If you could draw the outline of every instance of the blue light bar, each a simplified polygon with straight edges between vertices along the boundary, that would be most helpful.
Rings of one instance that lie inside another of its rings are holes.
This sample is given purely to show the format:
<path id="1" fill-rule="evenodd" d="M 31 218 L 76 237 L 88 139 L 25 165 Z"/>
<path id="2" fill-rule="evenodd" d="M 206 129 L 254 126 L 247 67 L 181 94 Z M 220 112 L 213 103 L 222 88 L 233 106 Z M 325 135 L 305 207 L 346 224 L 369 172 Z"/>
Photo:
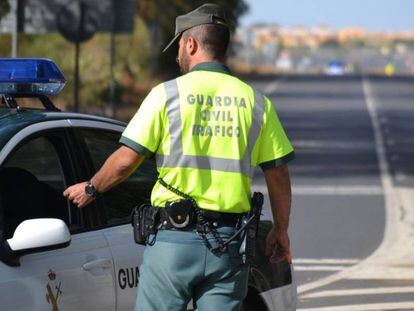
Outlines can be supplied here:
<path id="1" fill-rule="evenodd" d="M 21 95 L 27 96 L 46 95 L 54 95 L 60 92 L 66 84 L 66 80 L 56 65 L 50 59 L 28 58 L 0 58 L 0 94 Z"/>

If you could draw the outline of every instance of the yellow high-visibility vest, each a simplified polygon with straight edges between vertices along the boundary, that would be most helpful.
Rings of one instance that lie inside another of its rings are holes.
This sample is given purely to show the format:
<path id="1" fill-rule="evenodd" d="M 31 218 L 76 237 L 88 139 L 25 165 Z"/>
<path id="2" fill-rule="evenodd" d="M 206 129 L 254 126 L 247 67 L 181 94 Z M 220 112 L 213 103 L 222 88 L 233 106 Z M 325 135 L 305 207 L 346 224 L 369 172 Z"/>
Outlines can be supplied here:
<path id="1" fill-rule="evenodd" d="M 264 169 L 275 167 L 286 163 L 294 158 L 294 152 L 270 100 L 239 79 L 231 75 L 227 67 L 216 63 L 200 63 L 188 73 L 178 78 L 161 84 L 152 89 L 123 133 L 119 142 L 147 156 L 155 154 L 157 166 L 160 176 L 164 181 L 195 199 L 200 208 L 222 212 L 239 213 L 250 211 L 250 188 L 254 166 L 260 165 Z M 157 182 L 152 192 L 151 201 L 153 206 L 164 207 L 166 202 L 183 199 L 165 188 Z"/>

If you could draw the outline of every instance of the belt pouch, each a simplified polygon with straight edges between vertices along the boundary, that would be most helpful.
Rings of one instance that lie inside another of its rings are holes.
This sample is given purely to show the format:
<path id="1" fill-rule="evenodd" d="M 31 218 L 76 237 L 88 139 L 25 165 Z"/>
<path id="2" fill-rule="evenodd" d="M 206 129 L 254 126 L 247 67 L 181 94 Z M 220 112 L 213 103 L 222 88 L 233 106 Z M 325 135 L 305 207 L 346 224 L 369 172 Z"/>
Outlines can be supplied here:
<path id="1" fill-rule="evenodd" d="M 140 206 L 135 208 L 134 207 L 132 218 L 132 223 L 134 234 L 134 239 L 137 244 L 143 245 L 147 245 L 147 239 L 150 234 L 156 234 L 157 228 L 159 221 L 159 212 L 157 208 L 153 208 L 148 204 L 144 204 Z"/>
<path id="2" fill-rule="evenodd" d="M 164 210 L 167 215 L 168 221 L 171 226 L 177 229 L 182 229 L 186 227 L 193 222 L 193 208 L 189 200 L 181 200 L 173 202 L 167 202 Z"/>

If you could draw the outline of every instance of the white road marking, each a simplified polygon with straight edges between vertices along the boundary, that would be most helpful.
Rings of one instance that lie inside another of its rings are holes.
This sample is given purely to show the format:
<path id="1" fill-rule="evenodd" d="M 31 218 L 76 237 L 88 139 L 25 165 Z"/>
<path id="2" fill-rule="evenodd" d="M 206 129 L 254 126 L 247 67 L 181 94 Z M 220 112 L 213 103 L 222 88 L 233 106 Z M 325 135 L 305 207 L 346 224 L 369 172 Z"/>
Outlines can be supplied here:
<path id="1" fill-rule="evenodd" d="M 393 287 L 371 288 L 345 289 L 343 290 L 329 290 L 311 293 L 301 296 L 301 298 L 317 298 L 336 297 L 355 296 L 368 295 L 397 294 L 410 293 L 414 293 L 414 286 L 407 286 L 405 287 Z"/>
<path id="2" fill-rule="evenodd" d="M 384 280 L 400 281 L 401 280 L 410 280 L 414 281 L 414 270 L 412 262 L 413 262 L 414 254 L 411 254 L 411 256 L 406 256 L 405 260 L 407 261 L 406 266 L 393 266 L 392 259 L 387 258 L 387 260 L 391 262 L 391 264 L 385 264 L 379 260 L 376 264 L 374 261 L 372 266 L 367 265 L 347 277 L 348 280 L 364 280 L 366 279 L 383 281 Z M 398 252 L 396 252 L 396 261 L 404 260 Z M 395 251 L 391 251 L 391 256 L 393 252 Z"/>
<path id="3" fill-rule="evenodd" d="M 357 150 L 355 149 L 362 150 L 360 149 L 367 150 L 371 150 L 373 147 L 373 142 L 366 140 L 357 140 L 353 138 L 348 141 L 343 140 L 343 141 L 334 140 L 328 139 L 305 140 L 297 139 L 292 140 L 292 145 L 296 148 L 305 148 L 318 149 L 326 148 L 338 150 L 338 149 L 343 150 Z"/>
<path id="4" fill-rule="evenodd" d="M 381 186 L 357 185 L 332 186 L 328 185 L 314 186 L 292 186 L 292 191 L 293 195 L 383 195 L 383 190 Z"/>
<path id="5" fill-rule="evenodd" d="M 377 311 L 382 310 L 380 311 L 389 310 L 414 310 L 414 301 L 406 301 L 404 302 L 392 302 L 386 303 L 364 304 L 358 304 L 342 306 L 316 307 L 318 308 L 300 308 L 295 311 Z"/>
<path id="6" fill-rule="evenodd" d="M 401 278 L 406 277 L 414 280 L 414 268 L 412 264 L 412 258 L 414 258 L 414 242 L 412 238 L 414 231 L 414 191 L 412 188 L 398 188 L 394 187 L 391 176 L 389 165 L 386 159 L 385 141 L 381 131 L 379 119 L 375 106 L 371 87 L 367 79 L 363 79 L 363 86 L 366 102 L 374 133 L 375 144 L 378 160 L 382 186 L 384 191 L 386 219 L 384 237 L 378 249 L 369 257 L 354 266 L 350 267 L 326 277 L 297 287 L 299 295 L 343 279 L 348 279 L 363 275 L 367 279 L 375 277 L 383 279 L 387 279 L 391 276 Z M 383 303 L 376 305 L 372 305 L 344 306 L 336 308 L 335 307 L 311 309 L 308 310 L 327 310 L 331 311 L 354 310 L 385 310 L 387 304 Z M 391 309 L 400 309 L 405 308 L 403 303 L 389 304 Z M 414 302 L 407 303 L 406 308 L 414 308 Z M 393 270 L 398 273 L 390 275 L 390 270 Z M 395 269 L 401 269 L 405 271 L 395 271 Z M 405 265 L 401 266 L 405 261 Z"/>
<path id="7" fill-rule="evenodd" d="M 305 258 L 296 258 L 298 259 L 293 259 L 293 263 L 296 264 L 340 264 L 345 265 L 349 264 L 349 265 L 358 263 L 361 260 L 355 259 L 348 259 L 328 258 L 319 259 Z"/>
<path id="8" fill-rule="evenodd" d="M 269 95 L 276 92 L 280 86 L 284 79 L 285 78 L 281 78 L 275 81 L 270 83 L 263 88 L 263 91 L 264 95 L 268 96 Z"/>
<path id="9" fill-rule="evenodd" d="M 414 249 L 411 236 L 414 232 L 414 227 L 411 221 L 414 216 L 412 209 L 413 193 L 413 189 L 396 188 L 393 183 L 391 175 L 391 171 L 386 156 L 385 141 L 381 131 L 378 113 L 375 107 L 375 101 L 369 81 L 364 78 L 363 83 L 364 92 L 366 97 L 366 102 L 371 119 L 373 127 L 380 172 L 381 176 L 381 180 L 385 193 L 385 202 L 386 218 L 384 238 L 380 246 L 372 256 L 368 260 L 377 262 L 381 259 L 397 259 L 401 254 L 405 255 L 405 251 L 412 252 Z"/>
<path id="10" fill-rule="evenodd" d="M 340 271 L 345 269 L 346 267 L 347 266 L 329 265 L 314 265 L 310 266 L 302 265 L 295 265 L 294 267 L 294 271 L 322 271 L 320 272 L 327 271 Z"/>
<path id="11" fill-rule="evenodd" d="M 405 181 L 407 179 L 407 175 L 403 173 L 395 173 L 395 177 L 396 181 Z"/>

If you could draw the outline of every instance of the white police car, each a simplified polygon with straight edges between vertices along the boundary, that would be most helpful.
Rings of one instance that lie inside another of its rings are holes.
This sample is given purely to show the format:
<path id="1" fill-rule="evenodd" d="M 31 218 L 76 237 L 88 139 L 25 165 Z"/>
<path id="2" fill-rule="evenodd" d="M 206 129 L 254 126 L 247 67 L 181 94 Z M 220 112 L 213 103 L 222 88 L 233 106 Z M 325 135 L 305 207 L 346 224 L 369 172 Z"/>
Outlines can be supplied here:
<path id="1" fill-rule="evenodd" d="M 139 266 L 142 259 L 143 247 L 134 243 L 130 218 L 131 209 L 136 205 L 149 201 L 150 193 L 157 176 L 154 160 L 146 160 L 129 179 L 100 198 L 84 209 L 78 209 L 62 196 L 63 190 L 69 185 L 89 179 L 111 153 L 119 147 L 118 140 L 126 124 L 114 120 L 88 115 L 60 112 L 53 105 L 47 96 L 57 94 L 67 82 L 54 63 L 45 59 L 0 59 L 0 154 L 0 310 L 132 310 L 135 304 L 136 290 L 139 280 Z M 251 267 L 249 292 L 245 302 L 245 310 L 296 310 L 296 288 L 292 281 L 291 266 L 285 262 L 272 266 L 264 255 L 258 257 L 257 263 Z M 19 108 L 19 97 L 37 97 L 44 106 L 45 110 Z M 270 222 L 262 221 L 260 230 L 261 242 L 257 247 L 260 254 L 264 252 L 264 238 L 271 226 Z"/>

